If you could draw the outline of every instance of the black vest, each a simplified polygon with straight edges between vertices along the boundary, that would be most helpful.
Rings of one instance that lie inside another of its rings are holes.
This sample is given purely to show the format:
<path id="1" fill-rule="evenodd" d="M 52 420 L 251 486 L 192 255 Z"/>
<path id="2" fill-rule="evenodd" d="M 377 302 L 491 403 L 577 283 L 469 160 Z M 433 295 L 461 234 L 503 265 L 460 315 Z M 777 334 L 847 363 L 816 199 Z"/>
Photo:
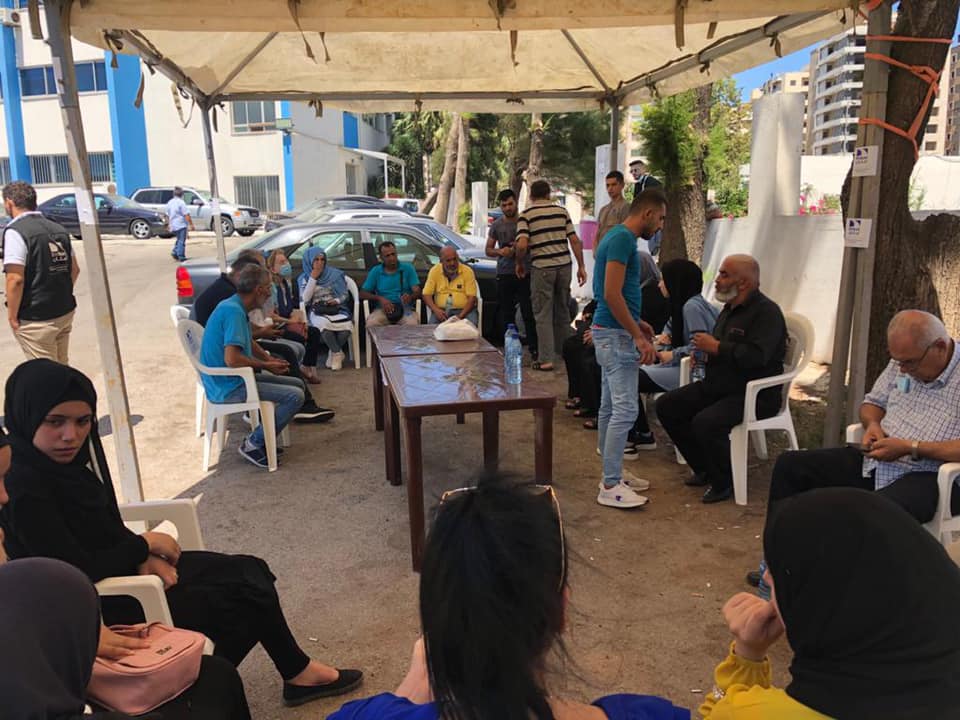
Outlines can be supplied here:
<path id="1" fill-rule="evenodd" d="M 5 237 L 7 229 L 13 229 L 20 233 L 26 246 L 26 263 L 24 269 L 24 281 L 23 294 L 18 314 L 18 321 L 39 321 L 53 319 L 67 314 L 76 307 L 71 273 L 73 258 L 70 236 L 62 226 L 39 215 L 25 215 L 3 230 Z"/>

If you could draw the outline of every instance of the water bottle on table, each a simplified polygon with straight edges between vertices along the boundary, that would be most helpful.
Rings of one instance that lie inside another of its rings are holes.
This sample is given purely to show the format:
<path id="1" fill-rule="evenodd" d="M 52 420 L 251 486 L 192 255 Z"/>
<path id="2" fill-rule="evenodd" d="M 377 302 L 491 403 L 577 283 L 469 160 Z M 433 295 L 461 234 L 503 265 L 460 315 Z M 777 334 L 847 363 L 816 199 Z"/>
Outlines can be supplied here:
<path id="1" fill-rule="evenodd" d="M 504 360 L 505 376 L 507 384 L 520 384 L 522 380 L 522 347 L 519 335 L 515 325 L 511 323 L 507 327 L 504 338 Z"/>
<path id="2" fill-rule="evenodd" d="M 701 350 L 695 350 L 692 352 L 693 364 L 691 374 L 691 382 L 695 382 L 702 381 L 705 376 L 705 364 L 707 361 L 707 353 Z"/>
<path id="3" fill-rule="evenodd" d="M 448 296 L 445 304 L 444 311 L 448 319 L 452 316 L 453 307 L 452 294 L 448 294 Z"/>

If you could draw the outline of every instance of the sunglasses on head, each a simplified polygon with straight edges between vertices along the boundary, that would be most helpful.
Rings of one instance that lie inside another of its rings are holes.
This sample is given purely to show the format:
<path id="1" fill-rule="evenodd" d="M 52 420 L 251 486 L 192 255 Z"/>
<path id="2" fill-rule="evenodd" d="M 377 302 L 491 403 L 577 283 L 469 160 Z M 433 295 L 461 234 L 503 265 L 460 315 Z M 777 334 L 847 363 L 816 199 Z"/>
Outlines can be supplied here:
<path id="1" fill-rule="evenodd" d="M 561 554 L 560 578 L 557 590 L 562 591 L 566 574 L 566 559 L 562 515 L 559 503 L 555 490 L 552 485 L 535 484 L 521 485 L 533 495 L 549 495 L 555 511 L 559 530 Z M 459 495 L 473 493 L 480 488 L 472 486 L 445 491 L 441 496 L 439 505 L 442 505 L 450 499 Z"/>

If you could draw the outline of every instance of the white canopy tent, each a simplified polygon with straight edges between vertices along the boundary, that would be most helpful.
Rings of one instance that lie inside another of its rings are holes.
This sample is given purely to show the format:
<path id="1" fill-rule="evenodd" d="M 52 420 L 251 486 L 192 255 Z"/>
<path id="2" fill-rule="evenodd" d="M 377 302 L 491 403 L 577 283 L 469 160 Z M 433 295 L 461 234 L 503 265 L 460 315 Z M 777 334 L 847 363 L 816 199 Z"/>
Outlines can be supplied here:
<path id="1" fill-rule="evenodd" d="M 113 425 L 117 440 L 121 488 L 128 501 L 143 497 L 111 304 L 93 199 L 68 36 L 117 52 L 139 54 L 148 68 L 168 76 L 200 104 L 213 197 L 218 195 L 209 112 L 219 102 L 248 99 L 288 99 L 359 112 L 411 111 L 445 109 L 464 112 L 521 113 L 590 110 L 608 106 L 613 114 L 612 155 L 616 158 L 620 107 L 683 91 L 768 61 L 844 30 L 857 20 L 856 0 L 516 0 L 203 0 L 47 0 L 43 5 L 77 195 L 87 272 L 91 275 L 94 308 Z M 31 27 L 40 28 L 38 0 L 30 0 Z M 226 267 L 220 223 L 216 224 L 221 267 Z"/>

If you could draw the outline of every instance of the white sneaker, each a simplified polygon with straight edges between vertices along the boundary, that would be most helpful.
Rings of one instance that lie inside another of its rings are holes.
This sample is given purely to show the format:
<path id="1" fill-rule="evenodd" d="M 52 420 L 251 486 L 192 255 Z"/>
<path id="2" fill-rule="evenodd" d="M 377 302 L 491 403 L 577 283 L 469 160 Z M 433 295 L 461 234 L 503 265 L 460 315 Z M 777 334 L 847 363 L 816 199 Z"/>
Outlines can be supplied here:
<path id="1" fill-rule="evenodd" d="M 343 352 L 332 353 L 330 368 L 333 371 L 337 371 L 341 370 L 345 356 Z"/>
<path id="2" fill-rule="evenodd" d="M 636 476 L 627 470 L 623 468 L 622 473 L 621 483 L 635 491 L 641 492 L 649 490 L 651 486 L 650 482 L 647 480 Z M 602 478 L 598 484 L 598 488 L 602 491 L 604 487 Z"/>
<path id="3" fill-rule="evenodd" d="M 636 461 L 640 456 L 635 446 L 629 444 L 624 447 L 623 458 L 626 461 Z M 596 450 L 596 454 L 602 457 L 602 452 L 599 446 Z"/>
<path id="4" fill-rule="evenodd" d="M 610 507 L 624 509 L 640 507 L 648 503 L 648 498 L 637 493 L 622 482 L 611 489 L 603 488 L 599 491 L 597 499 L 598 504 Z"/>
<path id="5" fill-rule="evenodd" d="M 328 369 L 332 368 L 331 367 L 331 363 L 334 353 L 330 352 L 328 352 L 325 361 L 325 367 Z"/>

